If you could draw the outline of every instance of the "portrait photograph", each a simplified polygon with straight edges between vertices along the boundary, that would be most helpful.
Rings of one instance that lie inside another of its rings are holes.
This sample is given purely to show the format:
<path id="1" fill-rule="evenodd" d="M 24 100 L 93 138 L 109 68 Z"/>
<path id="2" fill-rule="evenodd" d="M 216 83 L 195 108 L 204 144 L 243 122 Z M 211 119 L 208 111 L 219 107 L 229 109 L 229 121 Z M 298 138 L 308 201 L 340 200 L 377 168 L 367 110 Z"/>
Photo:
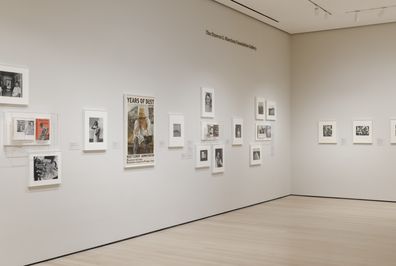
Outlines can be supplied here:
<path id="1" fill-rule="evenodd" d="M 155 129 L 155 97 L 146 96 L 124 95 L 124 134 L 125 138 L 124 149 L 125 156 L 124 161 L 124 168 L 154 166 L 155 162 L 155 139 L 154 135 Z M 172 128 L 172 136 L 173 134 L 173 126 Z"/>
<path id="2" fill-rule="evenodd" d="M 321 144 L 336 144 L 337 142 L 337 128 L 336 121 L 320 121 L 318 125 L 318 142 Z"/>
<path id="3" fill-rule="evenodd" d="M 220 128 L 218 123 L 216 122 L 210 122 L 202 121 L 201 124 L 202 131 L 201 136 L 201 140 L 216 140 L 219 138 L 220 134 Z"/>
<path id="4" fill-rule="evenodd" d="M 35 139 L 35 119 L 33 118 L 14 118 L 13 123 L 13 140 L 18 141 L 34 141 Z"/>
<path id="5" fill-rule="evenodd" d="M 211 163 L 211 149 L 210 145 L 206 145 L 196 144 L 195 148 L 196 150 L 196 159 L 195 157 L 196 163 L 196 168 L 209 168 Z"/>
<path id="6" fill-rule="evenodd" d="M 391 121 L 390 119 L 390 143 L 392 144 L 396 144 L 396 119 L 392 119 Z"/>
<path id="7" fill-rule="evenodd" d="M 217 145 L 213 145 L 212 150 L 213 151 L 212 158 L 212 173 L 220 173 L 224 172 L 225 167 L 224 152 L 224 145 L 216 144 Z"/>
<path id="8" fill-rule="evenodd" d="M 43 186 L 61 184 L 61 156 L 60 152 L 37 152 L 29 154 L 29 187 Z"/>
<path id="9" fill-rule="evenodd" d="M 184 135 L 184 115 L 180 114 L 169 114 L 169 140 L 168 147 L 172 148 L 183 147 L 184 147 L 185 138 Z"/>
<path id="10" fill-rule="evenodd" d="M 353 143 L 358 144 L 372 144 L 373 142 L 373 125 L 372 121 L 366 120 L 362 120 L 360 121 L 353 121 Z"/>
<path id="11" fill-rule="evenodd" d="M 51 133 L 50 132 L 51 127 L 50 124 L 51 124 L 50 119 L 44 118 L 36 118 L 36 141 L 43 142 L 49 142 L 50 140 Z"/>
<path id="12" fill-rule="evenodd" d="M 8 66 L 0 65 L 0 104 L 21 105 L 28 105 L 29 90 L 28 77 L 29 73 L 28 69 Z"/>
<path id="13" fill-rule="evenodd" d="M 214 89 L 212 88 L 201 88 L 201 117 L 204 118 L 214 118 L 215 116 L 215 100 Z"/>
<path id="14" fill-rule="evenodd" d="M 272 140 L 272 125 L 268 122 L 256 122 L 256 141 L 268 141 Z"/>
<path id="15" fill-rule="evenodd" d="M 261 145 L 257 144 L 251 144 L 250 147 L 250 165 L 261 165 L 262 163 L 262 150 Z"/>
<path id="16" fill-rule="evenodd" d="M 232 121 L 232 145 L 243 145 L 243 119 L 239 118 L 233 118 Z"/>
<path id="17" fill-rule="evenodd" d="M 107 149 L 107 112 L 100 110 L 90 110 L 86 109 L 84 112 L 84 151 L 102 151 Z"/>
<path id="18" fill-rule="evenodd" d="M 265 120 L 265 105 L 266 101 L 265 98 L 260 97 L 256 97 L 255 100 L 255 114 L 256 120 Z"/>
<path id="19" fill-rule="evenodd" d="M 275 121 L 277 116 L 277 113 L 276 102 L 272 101 L 267 101 L 266 104 L 266 120 L 273 121 Z"/>

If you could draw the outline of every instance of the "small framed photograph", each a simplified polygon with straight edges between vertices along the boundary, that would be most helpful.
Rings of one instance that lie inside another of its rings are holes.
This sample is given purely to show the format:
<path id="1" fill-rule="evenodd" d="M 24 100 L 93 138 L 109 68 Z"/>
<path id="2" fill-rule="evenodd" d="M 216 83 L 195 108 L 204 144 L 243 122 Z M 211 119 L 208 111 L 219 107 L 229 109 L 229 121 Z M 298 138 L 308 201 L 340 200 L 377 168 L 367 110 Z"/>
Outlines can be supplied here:
<path id="1" fill-rule="evenodd" d="M 232 140 L 232 145 L 243 145 L 243 119 L 239 118 L 233 118 L 232 123 L 232 136 L 233 142 Z"/>
<path id="2" fill-rule="evenodd" d="M 213 145 L 212 149 L 213 153 L 212 154 L 212 173 L 220 173 L 224 172 L 225 166 L 224 149 L 224 145 L 218 144 L 214 145 Z"/>
<path id="3" fill-rule="evenodd" d="M 353 143 L 358 144 L 372 144 L 373 142 L 373 125 L 372 121 L 366 120 L 364 121 L 353 121 Z"/>
<path id="4" fill-rule="evenodd" d="M 391 120 L 390 123 L 390 140 L 391 144 L 396 144 L 396 120 Z"/>
<path id="5" fill-rule="evenodd" d="M 201 138 L 203 140 L 216 140 L 218 139 L 220 135 L 220 131 L 219 124 L 216 122 L 201 122 L 201 129 L 202 127 Z"/>
<path id="6" fill-rule="evenodd" d="M 209 168 L 211 163 L 211 149 L 210 145 L 203 145 L 197 144 L 196 147 L 196 168 Z"/>
<path id="7" fill-rule="evenodd" d="M 184 115 L 180 114 L 169 114 L 169 140 L 168 147 L 184 147 L 185 138 L 184 135 Z"/>
<path id="8" fill-rule="evenodd" d="M 37 142 L 44 142 L 48 144 L 50 143 L 51 137 L 51 120 L 48 118 L 36 118 L 36 132 L 35 137 Z"/>
<path id="9" fill-rule="evenodd" d="M 255 99 L 255 114 L 256 120 L 265 120 L 265 105 L 266 101 L 265 98 L 257 97 Z"/>
<path id="10" fill-rule="evenodd" d="M 272 125 L 268 122 L 256 122 L 256 141 L 268 141 L 272 140 Z"/>
<path id="11" fill-rule="evenodd" d="M 204 118 L 214 118 L 215 116 L 215 100 L 214 89 L 212 88 L 201 88 L 201 117 Z"/>
<path id="12" fill-rule="evenodd" d="M 337 132 L 336 121 L 320 121 L 318 125 L 318 142 L 321 144 L 336 144 L 337 142 Z"/>
<path id="13" fill-rule="evenodd" d="M 107 150 L 107 112 L 98 110 L 84 110 L 84 151 Z"/>
<path id="14" fill-rule="evenodd" d="M 29 156 L 29 187 L 43 186 L 61 184 L 61 156 L 60 152 L 39 152 L 35 153 L 31 153 Z"/>
<path id="15" fill-rule="evenodd" d="M 8 66 L 0 65 L 0 104 L 24 105 L 28 105 L 29 93 L 29 73 L 28 69 Z"/>
<path id="16" fill-rule="evenodd" d="M 276 120 L 277 114 L 276 102 L 272 101 L 267 101 L 266 104 L 266 119 L 270 121 L 274 121 Z"/>
<path id="17" fill-rule="evenodd" d="M 36 131 L 35 124 L 35 119 L 33 118 L 14 118 L 13 121 L 13 136 L 12 140 L 17 141 L 34 141 L 35 139 L 35 129 Z"/>
<path id="18" fill-rule="evenodd" d="M 261 165 L 262 163 L 262 149 L 260 144 L 251 144 L 250 147 L 250 165 Z"/>

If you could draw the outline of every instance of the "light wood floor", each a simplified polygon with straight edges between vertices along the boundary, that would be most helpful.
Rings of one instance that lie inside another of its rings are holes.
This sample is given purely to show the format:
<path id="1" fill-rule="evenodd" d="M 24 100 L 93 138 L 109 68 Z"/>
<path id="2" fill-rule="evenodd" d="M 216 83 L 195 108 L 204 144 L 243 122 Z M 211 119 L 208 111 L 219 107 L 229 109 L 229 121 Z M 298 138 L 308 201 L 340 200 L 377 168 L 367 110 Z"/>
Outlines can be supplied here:
<path id="1" fill-rule="evenodd" d="M 396 266 L 396 203 L 391 203 L 315 198 L 291 196 L 286 198 L 163 231 L 90 251 L 66 257 L 39 265 L 42 266 L 92 266 L 101 265 L 111 266 L 136 265 L 149 266 L 153 265 L 170 266 L 182 266 L 197 265 L 201 266 L 228 265 L 248 266 L 253 265 L 263 265 L 276 266 L 280 265 L 307 266 L 337 265 L 344 266 L 366 265 L 375 266 Z"/>

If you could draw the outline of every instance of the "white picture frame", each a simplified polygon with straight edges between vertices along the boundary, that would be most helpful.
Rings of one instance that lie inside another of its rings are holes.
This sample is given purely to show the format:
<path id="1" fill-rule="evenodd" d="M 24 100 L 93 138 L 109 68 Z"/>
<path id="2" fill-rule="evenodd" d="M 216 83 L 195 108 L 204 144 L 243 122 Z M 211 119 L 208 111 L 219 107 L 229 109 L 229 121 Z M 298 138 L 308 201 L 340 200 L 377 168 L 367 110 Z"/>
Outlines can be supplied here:
<path id="1" fill-rule="evenodd" d="M 396 144 L 396 119 L 391 119 L 390 122 L 390 143 L 392 144 Z"/>
<path id="2" fill-rule="evenodd" d="M 84 109 L 83 113 L 84 119 L 84 151 L 103 151 L 107 150 L 108 141 L 107 112 L 103 110 Z"/>
<path id="3" fill-rule="evenodd" d="M 222 144 L 216 144 L 212 146 L 212 173 L 216 174 L 219 173 L 223 173 L 225 170 L 225 146 Z"/>
<path id="4" fill-rule="evenodd" d="M 220 135 L 220 126 L 217 122 L 213 121 L 201 121 L 201 140 L 206 141 L 215 140 L 219 139 Z"/>
<path id="5" fill-rule="evenodd" d="M 195 147 L 196 152 L 194 153 L 196 154 L 195 159 L 196 163 L 195 167 L 198 168 L 210 168 L 211 162 L 211 146 L 209 145 L 196 144 Z"/>
<path id="6" fill-rule="evenodd" d="M 260 165 L 262 164 L 262 146 L 259 144 L 254 143 L 250 144 L 250 164 L 251 166 Z"/>
<path id="7" fill-rule="evenodd" d="M 321 144 L 337 144 L 337 125 L 336 121 L 319 121 L 318 124 L 318 143 Z"/>
<path id="8" fill-rule="evenodd" d="M 177 148 L 184 147 L 185 140 L 184 125 L 184 115 L 182 114 L 176 114 L 170 113 L 169 116 L 169 138 L 168 147 L 171 148 Z"/>
<path id="9" fill-rule="evenodd" d="M 53 185 L 57 185 L 61 184 L 62 180 L 62 168 L 61 153 L 58 151 L 42 151 L 38 152 L 33 152 L 29 154 L 29 187 L 36 187 Z"/>
<path id="10" fill-rule="evenodd" d="M 264 121 L 260 121 L 255 123 L 255 133 L 256 141 L 271 141 L 273 132 L 272 131 L 272 124 L 269 122 Z"/>
<path id="11" fill-rule="evenodd" d="M 0 65 L 0 104 L 19 105 L 28 105 L 29 101 L 29 70 L 26 68 L 17 67 L 2 65 Z"/>
<path id="12" fill-rule="evenodd" d="M 243 119 L 234 117 L 232 120 L 232 145 L 243 145 Z"/>
<path id="13" fill-rule="evenodd" d="M 265 98 L 259 97 L 255 97 L 255 116 L 256 120 L 265 120 L 266 114 L 266 102 Z"/>
<path id="14" fill-rule="evenodd" d="M 372 144 L 373 142 L 373 122 L 370 120 L 357 120 L 353 121 L 353 143 L 356 144 Z"/>
<path id="15" fill-rule="evenodd" d="M 271 121 L 276 121 L 277 117 L 277 106 L 276 102 L 267 100 L 266 103 L 266 120 Z"/>
<path id="16" fill-rule="evenodd" d="M 201 90 L 201 117 L 204 118 L 214 118 L 215 116 L 215 93 L 213 88 L 202 87 Z"/>

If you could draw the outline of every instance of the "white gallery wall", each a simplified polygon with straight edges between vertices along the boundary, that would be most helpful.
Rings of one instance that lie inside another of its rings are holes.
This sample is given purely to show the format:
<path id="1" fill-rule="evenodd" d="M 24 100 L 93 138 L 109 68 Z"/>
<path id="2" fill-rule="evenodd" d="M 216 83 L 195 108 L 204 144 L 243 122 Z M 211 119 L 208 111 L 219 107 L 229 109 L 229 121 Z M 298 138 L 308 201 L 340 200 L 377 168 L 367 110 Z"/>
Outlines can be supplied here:
<path id="1" fill-rule="evenodd" d="M 386 200 L 396 200 L 396 179 L 395 170 L 396 146 L 390 144 L 390 118 L 396 118 L 396 49 L 396 23 L 374 26 L 296 35 L 292 35 L 292 125 L 291 129 L 292 141 L 292 191 L 296 194 Z M 352 144 L 352 120 L 373 120 L 373 145 Z M 318 144 L 318 124 L 320 120 L 337 120 L 338 144 Z"/>
<path id="2" fill-rule="evenodd" d="M 27 112 L 50 113 L 57 117 L 57 134 L 53 147 L 62 152 L 63 170 L 62 184 L 58 187 L 28 189 L 28 165 L 27 152 L 35 148 L 0 149 L 0 265 L 22 265 L 85 249 L 289 194 L 291 181 L 290 164 L 290 36 L 282 32 L 208 0 L 149 0 L 141 1 L 119 0 L 113 1 L 81 0 L 3 0 L 0 21 L 0 64 L 29 67 L 30 73 L 30 104 L 26 107 L 0 105 L 1 117 L 0 129 L 3 133 L 4 112 Z M 151 168 L 123 169 L 123 93 L 152 96 L 156 98 L 155 134 L 156 166 Z M 200 86 L 214 87 L 216 100 L 216 119 L 221 125 L 220 141 L 225 144 L 225 174 L 213 175 L 210 169 L 195 169 L 194 144 L 200 142 Z M 274 125 L 273 142 L 263 143 L 263 166 L 249 167 L 249 143 L 254 141 L 254 96 L 260 96 L 278 102 L 278 117 Z M 105 109 L 108 113 L 109 145 L 107 152 L 83 153 L 83 108 Z M 168 112 L 184 113 L 186 129 L 186 143 L 184 149 L 168 149 Z M 234 115 L 244 119 L 244 146 L 231 147 L 231 120 Z M 257 52 L 204 34 L 207 29 L 256 46 Z M 368 111 L 362 115 L 379 115 Z"/>

